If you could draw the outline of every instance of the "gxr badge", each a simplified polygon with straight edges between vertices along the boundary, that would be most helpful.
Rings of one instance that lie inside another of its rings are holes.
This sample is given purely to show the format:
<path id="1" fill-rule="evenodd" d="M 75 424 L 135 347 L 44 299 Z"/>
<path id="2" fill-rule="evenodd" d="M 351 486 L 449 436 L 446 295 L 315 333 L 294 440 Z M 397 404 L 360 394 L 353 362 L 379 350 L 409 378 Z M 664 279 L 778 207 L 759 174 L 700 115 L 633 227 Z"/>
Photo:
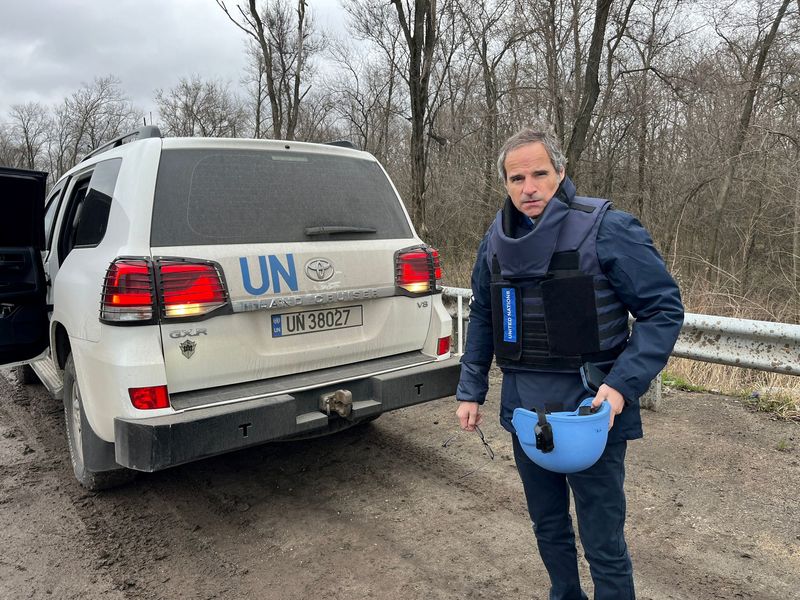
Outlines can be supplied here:
<path id="1" fill-rule="evenodd" d="M 182 353 L 187 359 L 191 358 L 194 353 L 197 343 L 191 340 L 187 340 L 178 345 Z"/>

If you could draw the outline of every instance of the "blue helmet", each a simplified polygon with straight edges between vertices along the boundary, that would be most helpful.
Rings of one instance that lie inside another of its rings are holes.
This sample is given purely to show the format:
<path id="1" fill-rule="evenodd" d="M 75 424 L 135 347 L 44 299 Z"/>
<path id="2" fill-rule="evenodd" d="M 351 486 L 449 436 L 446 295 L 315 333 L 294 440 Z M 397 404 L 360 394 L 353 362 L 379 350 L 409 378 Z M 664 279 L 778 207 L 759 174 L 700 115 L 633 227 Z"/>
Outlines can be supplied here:
<path id="1" fill-rule="evenodd" d="M 611 407 L 605 400 L 596 412 L 591 412 L 590 408 L 593 398 L 586 398 L 575 411 L 556 412 L 546 415 L 542 410 L 535 412 L 522 408 L 516 408 L 513 413 L 512 422 L 522 448 L 528 457 L 542 468 L 559 473 L 573 473 L 589 468 L 600 458 L 606 446 Z"/>

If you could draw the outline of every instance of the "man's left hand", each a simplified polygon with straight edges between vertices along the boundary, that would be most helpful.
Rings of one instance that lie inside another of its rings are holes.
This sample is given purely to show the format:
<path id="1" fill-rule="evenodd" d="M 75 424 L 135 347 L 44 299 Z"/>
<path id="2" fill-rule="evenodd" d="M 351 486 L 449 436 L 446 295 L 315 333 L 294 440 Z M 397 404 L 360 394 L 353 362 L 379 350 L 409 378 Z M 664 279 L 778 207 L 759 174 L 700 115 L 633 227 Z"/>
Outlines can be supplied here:
<path id="1" fill-rule="evenodd" d="M 624 397 L 615 389 L 603 383 L 599 388 L 597 394 L 592 403 L 592 408 L 599 408 L 601 404 L 604 400 L 609 402 L 611 409 L 609 424 L 609 429 L 613 426 L 615 416 L 621 413 L 625 405 Z"/>

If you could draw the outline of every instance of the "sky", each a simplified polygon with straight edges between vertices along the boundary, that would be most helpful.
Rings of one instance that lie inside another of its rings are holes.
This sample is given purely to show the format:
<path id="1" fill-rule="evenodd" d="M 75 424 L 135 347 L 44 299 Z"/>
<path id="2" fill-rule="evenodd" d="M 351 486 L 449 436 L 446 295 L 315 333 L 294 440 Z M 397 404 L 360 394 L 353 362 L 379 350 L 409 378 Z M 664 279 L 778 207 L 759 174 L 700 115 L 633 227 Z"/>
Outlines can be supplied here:
<path id="1" fill-rule="evenodd" d="M 0 122 L 6 116 L 11 105 L 35 100 L 51 106 L 96 77 L 112 74 L 121 80 L 122 88 L 145 114 L 155 113 L 154 90 L 173 88 L 181 77 L 197 74 L 206 79 L 219 78 L 238 88 L 245 64 L 245 34 L 233 25 L 213 0 L 0 0 Z M 308 4 L 319 28 L 342 32 L 344 28 L 345 15 L 337 0 L 308 0 Z M 229 8 L 236 0 L 228 0 Z"/>

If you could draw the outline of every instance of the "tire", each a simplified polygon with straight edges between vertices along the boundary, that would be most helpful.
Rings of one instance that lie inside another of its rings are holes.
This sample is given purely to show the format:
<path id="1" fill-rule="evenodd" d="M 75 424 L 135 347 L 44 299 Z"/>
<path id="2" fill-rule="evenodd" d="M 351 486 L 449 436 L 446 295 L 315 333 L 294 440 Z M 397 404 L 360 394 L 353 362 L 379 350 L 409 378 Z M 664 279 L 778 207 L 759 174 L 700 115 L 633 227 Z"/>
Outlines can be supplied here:
<path id="1" fill-rule="evenodd" d="M 30 365 L 26 364 L 24 365 L 20 365 L 15 368 L 15 373 L 18 382 L 24 385 L 30 385 L 39 384 L 40 380 Z"/>
<path id="2" fill-rule="evenodd" d="M 75 374 L 75 367 L 73 358 L 70 353 L 65 366 L 64 375 L 64 408 L 67 439 L 72 466 L 76 478 L 83 487 L 90 491 L 98 491 L 108 489 L 122 485 L 131 481 L 135 478 L 137 472 L 123 468 L 100 471 L 92 471 L 85 466 L 85 453 L 92 451 L 84 442 L 90 436 L 96 437 L 86 419 L 83 407 L 81 394 Z"/>

